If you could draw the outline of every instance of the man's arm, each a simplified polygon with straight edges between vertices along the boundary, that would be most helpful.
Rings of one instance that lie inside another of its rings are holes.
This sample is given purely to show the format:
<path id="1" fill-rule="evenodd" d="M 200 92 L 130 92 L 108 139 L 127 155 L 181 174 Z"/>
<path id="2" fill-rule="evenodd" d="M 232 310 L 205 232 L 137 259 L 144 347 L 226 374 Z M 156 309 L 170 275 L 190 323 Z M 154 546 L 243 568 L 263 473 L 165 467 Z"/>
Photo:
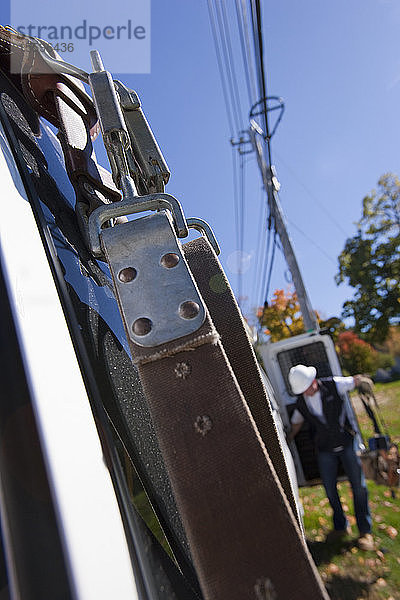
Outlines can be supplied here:
<path id="1" fill-rule="evenodd" d="M 300 430 L 302 426 L 303 422 L 299 422 L 301 423 L 292 423 L 291 425 L 291 429 L 287 436 L 287 439 L 288 443 L 292 442 L 294 438 L 298 433 Z"/>
<path id="2" fill-rule="evenodd" d="M 297 408 L 295 408 L 291 418 L 291 429 L 287 435 L 286 438 L 288 443 L 290 443 L 300 430 L 304 421 L 304 417 L 303 416 Z"/>
<path id="3" fill-rule="evenodd" d="M 358 374 L 353 376 L 343 377 L 334 376 L 333 379 L 336 385 L 339 394 L 343 394 L 350 391 L 359 386 L 362 378 L 362 376 Z"/>

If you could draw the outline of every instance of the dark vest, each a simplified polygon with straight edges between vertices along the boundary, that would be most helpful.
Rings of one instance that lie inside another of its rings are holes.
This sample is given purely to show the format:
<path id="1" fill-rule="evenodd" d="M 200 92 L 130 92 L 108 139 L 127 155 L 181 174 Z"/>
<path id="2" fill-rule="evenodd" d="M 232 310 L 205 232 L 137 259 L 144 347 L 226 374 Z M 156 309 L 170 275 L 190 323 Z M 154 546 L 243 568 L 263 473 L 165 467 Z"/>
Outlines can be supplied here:
<path id="1" fill-rule="evenodd" d="M 317 449 L 323 451 L 339 451 L 340 448 L 350 445 L 353 439 L 354 433 L 346 415 L 343 426 L 339 423 L 343 408 L 343 401 L 338 392 L 333 377 L 318 379 L 318 384 L 321 397 L 323 412 L 326 422 L 322 421 L 309 410 L 303 395 L 299 396 L 297 400 L 296 407 L 299 411 L 305 420 L 311 424 L 314 435 L 314 439 Z"/>

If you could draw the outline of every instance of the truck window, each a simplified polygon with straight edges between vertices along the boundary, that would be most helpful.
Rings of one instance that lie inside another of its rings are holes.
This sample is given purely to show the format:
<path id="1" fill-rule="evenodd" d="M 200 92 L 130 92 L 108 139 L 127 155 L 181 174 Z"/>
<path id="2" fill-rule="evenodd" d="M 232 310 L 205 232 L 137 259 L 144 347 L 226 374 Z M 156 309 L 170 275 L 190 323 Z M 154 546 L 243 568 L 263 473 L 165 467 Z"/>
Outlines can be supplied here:
<path id="1" fill-rule="evenodd" d="M 332 373 L 325 347 L 322 341 L 318 341 L 300 346 L 290 348 L 290 349 L 279 352 L 277 356 L 281 372 L 285 382 L 286 389 L 290 396 L 295 396 L 292 391 L 288 381 L 288 374 L 291 367 L 299 364 L 303 364 L 307 366 L 315 366 L 317 370 L 317 377 L 327 377 L 332 376 Z"/>

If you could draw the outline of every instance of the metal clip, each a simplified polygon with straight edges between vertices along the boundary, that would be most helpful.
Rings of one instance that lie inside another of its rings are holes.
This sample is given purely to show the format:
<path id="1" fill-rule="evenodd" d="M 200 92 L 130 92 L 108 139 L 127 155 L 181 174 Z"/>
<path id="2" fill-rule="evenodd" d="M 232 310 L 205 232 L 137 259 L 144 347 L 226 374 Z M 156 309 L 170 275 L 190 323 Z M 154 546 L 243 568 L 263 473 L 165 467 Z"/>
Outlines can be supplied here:
<path id="1" fill-rule="evenodd" d="M 206 309 L 186 262 L 181 246 L 178 242 L 171 218 L 165 210 L 101 231 L 102 245 L 113 277 L 116 294 L 128 337 L 135 343 L 144 347 L 154 347 L 190 334 L 198 330 L 205 320 Z"/>
<path id="2" fill-rule="evenodd" d="M 281 186 L 279 181 L 277 177 L 276 169 L 274 165 L 271 165 L 269 168 L 270 181 L 271 181 L 273 188 L 275 192 L 279 192 Z"/>
<path id="3" fill-rule="evenodd" d="M 187 224 L 179 201 L 169 194 L 154 194 L 128 200 L 124 200 L 110 205 L 104 205 L 94 210 L 90 216 L 88 225 L 90 250 L 94 256 L 101 258 L 103 254 L 101 247 L 100 236 L 103 224 L 113 218 L 129 215 L 151 210 L 153 211 L 157 210 L 166 209 L 170 211 L 172 215 L 177 236 L 181 238 L 188 236 Z"/>
<path id="4" fill-rule="evenodd" d="M 90 53 L 94 72 L 89 74 L 88 79 L 91 89 L 94 102 L 99 120 L 105 146 L 109 159 L 115 184 L 122 190 L 124 199 L 132 199 L 138 194 L 132 177 L 127 157 L 127 152 L 130 145 L 129 136 L 111 75 L 104 67 L 98 51 L 94 50 Z"/>
<path id="5" fill-rule="evenodd" d="M 82 81 L 88 83 L 89 74 L 85 71 L 71 64 L 53 57 L 50 53 L 54 53 L 52 46 L 47 41 L 37 38 L 26 36 L 36 45 L 42 59 L 56 72 L 73 76 Z"/>
<path id="6" fill-rule="evenodd" d="M 114 85 L 116 90 L 118 94 L 121 107 L 124 111 L 130 111 L 139 109 L 141 107 L 141 103 L 139 98 L 135 91 L 128 88 L 123 83 L 118 80 L 114 80 Z"/>
<path id="7" fill-rule="evenodd" d="M 170 172 L 167 164 L 150 127 L 142 110 L 138 95 L 119 81 L 117 79 L 114 83 L 119 96 L 121 107 L 123 112 L 133 154 L 140 170 L 140 174 L 144 181 L 145 189 L 145 193 L 164 192 L 165 185 L 169 180 L 170 176 Z"/>
<path id="8" fill-rule="evenodd" d="M 195 229 L 202 233 L 207 239 L 214 250 L 217 256 L 220 254 L 220 248 L 217 240 L 212 229 L 209 224 L 205 221 L 199 218 L 187 218 L 186 221 L 188 227 Z"/>

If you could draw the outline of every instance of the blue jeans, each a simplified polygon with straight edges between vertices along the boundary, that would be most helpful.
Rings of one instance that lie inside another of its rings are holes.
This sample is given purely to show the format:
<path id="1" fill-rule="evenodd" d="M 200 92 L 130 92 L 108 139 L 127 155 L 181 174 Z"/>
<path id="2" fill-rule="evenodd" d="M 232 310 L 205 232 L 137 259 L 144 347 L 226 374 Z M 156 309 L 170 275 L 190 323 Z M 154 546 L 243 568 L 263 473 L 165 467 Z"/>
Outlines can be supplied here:
<path id="1" fill-rule="evenodd" d="M 343 530 L 347 528 L 348 523 L 343 510 L 337 490 L 337 476 L 339 460 L 342 464 L 345 472 L 350 482 L 352 488 L 356 521 L 360 534 L 369 533 L 371 532 L 372 521 L 368 504 L 368 494 L 360 460 L 351 444 L 339 452 L 327 451 L 318 451 L 318 460 L 319 468 L 323 484 L 325 488 L 328 499 L 333 510 L 333 522 L 335 530 Z"/>

